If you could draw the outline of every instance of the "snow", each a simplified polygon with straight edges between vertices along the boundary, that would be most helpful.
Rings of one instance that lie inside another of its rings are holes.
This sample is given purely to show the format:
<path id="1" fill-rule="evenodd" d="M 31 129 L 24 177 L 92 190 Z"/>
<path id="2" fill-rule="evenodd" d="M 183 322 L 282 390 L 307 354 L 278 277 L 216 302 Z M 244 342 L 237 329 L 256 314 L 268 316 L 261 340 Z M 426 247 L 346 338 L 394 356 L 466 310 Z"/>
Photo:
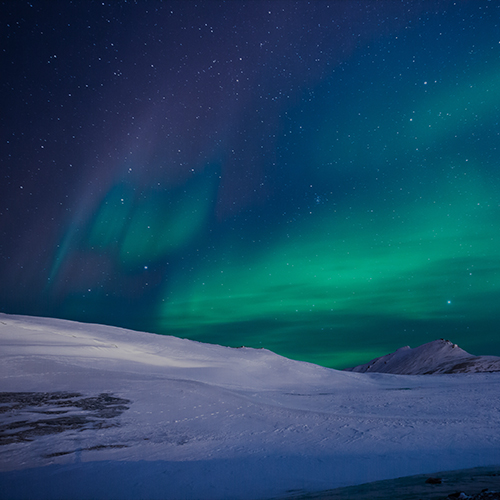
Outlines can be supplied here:
<path id="1" fill-rule="evenodd" d="M 500 372 L 500 357 L 494 356 L 473 356 L 448 340 L 440 339 L 422 345 L 413 349 L 408 346 L 402 347 L 393 353 L 374 359 L 368 363 L 347 370 L 361 373 L 372 372 L 413 375 L 430 374 L 468 373 L 489 372 Z"/>
<path id="2" fill-rule="evenodd" d="M 409 475 L 500 464 L 500 372 L 430 376 L 338 371 L 287 359 L 263 349 L 232 348 L 104 326 L 58 320 L 0 314 L 0 498 L 71 498 L 254 499 L 282 497 Z"/>

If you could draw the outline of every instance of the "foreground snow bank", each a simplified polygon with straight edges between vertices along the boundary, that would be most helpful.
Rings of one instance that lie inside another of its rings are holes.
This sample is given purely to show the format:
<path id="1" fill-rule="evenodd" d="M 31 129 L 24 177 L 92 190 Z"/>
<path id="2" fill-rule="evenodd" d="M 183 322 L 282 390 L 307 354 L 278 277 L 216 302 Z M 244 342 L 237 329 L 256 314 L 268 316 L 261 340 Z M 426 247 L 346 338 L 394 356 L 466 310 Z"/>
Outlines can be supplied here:
<path id="1" fill-rule="evenodd" d="M 109 327 L 38 318 L 0 315 L 0 498 L 131 498 L 240 499 L 263 498 L 315 491 L 421 473 L 499 464 L 500 460 L 500 373 L 430 377 L 342 372 L 284 358 L 265 350 L 236 349 Z"/>
<path id="2" fill-rule="evenodd" d="M 352 457 L 331 457 L 327 460 L 303 457 L 276 457 L 177 462 L 159 461 L 140 462 L 104 461 L 62 466 L 48 466 L 26 471 L 19 471 L 1 474 L 0 498 L 10 499 L 67 500 L 86 500 L 90 499 L 125 500 L 205 499 L 214 500 L 226 499 L 289 498 L 307 498 L 307 493 L 316 491 L 323 485 L 327 491 L 320 496 L 310 493 L 311 498 L 316 500 L 329 498 L 330 484 L 337 482 L 341 484 L 357 484 L 362 476 L 369 482 L 387 477 L 386 469 L 390 468 L 393 477 L 404 477 L 409 463 L 418 457 L 399 456 L 395 455 L 388 458 L 377 456 L 351 462 Z M 381 496 L 375 494 L 373 485 L 370 492 L 364 498 L 375 499 L 403 498 L 398 496 L 398 490 L 393 490 L 391 495 Z M 348 495 L 332 498 L 359 498 L 351 489 Z M 427 485 L 424 489 L 431 493 L 443 489 Z M 418 495 L 411 498 L 426 498 L 420 490 Z M 356 471 L 356 467 L 362 467 L 364 472 Z M 425 477 L 420 482 L 425 487 Z M 451 491 L 457 491 L 452 485 Z M 466 491 L 474 491 L 473 487 Z"/>

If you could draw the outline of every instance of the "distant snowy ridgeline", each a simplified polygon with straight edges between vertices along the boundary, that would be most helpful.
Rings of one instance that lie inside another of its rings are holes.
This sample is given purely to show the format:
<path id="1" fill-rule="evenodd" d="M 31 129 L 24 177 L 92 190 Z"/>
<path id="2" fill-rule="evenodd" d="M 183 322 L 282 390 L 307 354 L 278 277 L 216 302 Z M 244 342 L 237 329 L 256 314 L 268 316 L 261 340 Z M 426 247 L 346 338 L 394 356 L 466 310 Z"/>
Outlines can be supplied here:
<path id="1" fill-rule="evenodd" d="M 440 339 L 422 345 L 413 349 L 408 346 L 401 348 L 394 352 L 372 360 L 368 363 L 345 370 L 359 373 L 372 372 L 413 375 L 494 372 L 500 372 L 500 357 L 494 356 L 473 356 L 448 340 Z"/>

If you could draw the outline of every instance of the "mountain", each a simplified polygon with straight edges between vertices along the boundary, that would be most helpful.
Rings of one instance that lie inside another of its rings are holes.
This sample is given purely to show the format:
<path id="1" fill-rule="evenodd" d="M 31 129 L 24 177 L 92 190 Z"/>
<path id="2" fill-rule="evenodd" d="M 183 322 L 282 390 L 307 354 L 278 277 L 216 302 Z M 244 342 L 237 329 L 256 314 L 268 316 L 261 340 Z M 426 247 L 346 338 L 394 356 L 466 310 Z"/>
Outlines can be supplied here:
<path id="1" fill-rule="evenodd" d="M 500 357 L 494 356 L 473 356 L 448 340 L 439 339 L 414 348 L 408 346 L 402 347 L 392 353 L 376 358 L 365 364 L 346 369 L 345 371 L 364 373 L 374 372 L 407 375 L 469 373 L 500 372 Z"/>

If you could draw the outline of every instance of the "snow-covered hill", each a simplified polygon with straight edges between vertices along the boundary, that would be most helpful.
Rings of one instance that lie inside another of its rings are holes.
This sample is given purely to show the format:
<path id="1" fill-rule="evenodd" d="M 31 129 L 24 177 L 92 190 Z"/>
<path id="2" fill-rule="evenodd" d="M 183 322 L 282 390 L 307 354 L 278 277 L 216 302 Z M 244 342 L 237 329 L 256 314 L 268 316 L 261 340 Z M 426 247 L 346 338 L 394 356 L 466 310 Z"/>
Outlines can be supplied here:
<path id="1" fill-rule="evenodd" d="M 407 346 L 401 348 L 392 353 L 374 359 L 367 363 L 345 370 L 348 371 L 362 373 L 372 372 L 413 375 L 494 372 L 500 372 L 500 357 L 494 356 L 475 356 L 468 353 L 449 340 L 439 339 L 414 348 Z"/>
<path id="2" fill-rule="evenodd" d="M 284 358 L 268 351 L 245 348 L 236 349 L 110 327 L 57 320 L 0 314 L 0 498 L 75 499 L 259 499 L 295 495 L 401 476 L 500 464 L 500 373 L 430 377 L 343 372 Z"/>

